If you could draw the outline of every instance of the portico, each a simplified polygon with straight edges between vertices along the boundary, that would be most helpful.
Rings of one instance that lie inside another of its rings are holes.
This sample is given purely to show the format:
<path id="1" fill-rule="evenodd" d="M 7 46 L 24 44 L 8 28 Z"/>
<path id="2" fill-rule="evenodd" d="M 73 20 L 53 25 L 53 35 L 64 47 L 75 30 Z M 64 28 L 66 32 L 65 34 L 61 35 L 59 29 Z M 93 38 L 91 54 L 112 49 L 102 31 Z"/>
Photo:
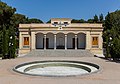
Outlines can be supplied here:
<path id="1" fill-rule="evenodd" d="M 93 53 L 94 54 L 102 54 L 102 31 L 103 29 L 102 24 L 98 24 L 80 23 L 71 23 L 71 19 L 65 18 L 53 18 L 52 20 L 51 18 L 51 23 L 47 24 L 20 24 L 19 27 L 19 50 L 20 48 L 19 53 L 26 53 L 31 51 L 32 50 L 39 49 L 43 49 L 45 50 L 50 49 L 54 50 L 61 49 L 67 50 L 71 49 L 76 50 L 86 49 Z"/>
<path id="2" fill-rule="evenodd" d="M 86 35 L 83 33 L 76 34 L 72 33 L 65 34 L 63 33 L 56 33 L 58 34 L 49 33 L 45 34 L 41 33 L 37 33 L 35 39 L 36 37 L 36 43 L 35 41 L 36 45 L 36 49 L 45 49 L 43 50 L 50 49 L 55 49 L 53 50 L 60 49 L 66 49 L 64 50 L 71 49 L 85 49 L 86 47 Z"/>

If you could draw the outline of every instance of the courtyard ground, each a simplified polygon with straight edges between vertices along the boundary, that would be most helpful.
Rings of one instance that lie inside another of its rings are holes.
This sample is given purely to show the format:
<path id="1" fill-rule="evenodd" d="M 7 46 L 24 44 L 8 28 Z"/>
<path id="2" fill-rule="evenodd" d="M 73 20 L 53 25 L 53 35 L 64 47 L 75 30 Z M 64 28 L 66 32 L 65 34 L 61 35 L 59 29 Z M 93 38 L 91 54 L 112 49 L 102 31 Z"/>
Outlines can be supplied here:
<path id="1" fill-rule="evenodd" d="M 29 56 L 26 57 L 22 56 L 24 57 L 15 58 L 17 59 L 4 60 L 0 60 L 0 84 L 120 84 L 120 63 L 113 62 L 96 57 L 37 57 L 31 56 L 33 57 L 27 57 Z M 101 67 L 100 71 L 96 73 L 94 73 L 90 75 L 81 76 L 71 77 L 48 77 L 34 76 L 30 76 L 17 73 L 12 70 L 16 65 L 23 63 L 34 61 L 39 61 L 42 60 L 65 60 L 82 61 L 89 62 L 97 64 Z"/>

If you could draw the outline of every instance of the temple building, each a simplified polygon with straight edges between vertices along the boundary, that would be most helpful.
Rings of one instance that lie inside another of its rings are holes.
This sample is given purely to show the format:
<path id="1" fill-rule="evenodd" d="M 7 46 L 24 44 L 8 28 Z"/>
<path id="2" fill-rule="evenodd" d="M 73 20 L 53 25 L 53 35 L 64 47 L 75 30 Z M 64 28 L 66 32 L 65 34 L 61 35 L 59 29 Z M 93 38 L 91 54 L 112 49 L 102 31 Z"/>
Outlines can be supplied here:
<path id="1" fill-rule="evenodd" d="M 75 50 L 82 50 L 80 49 L 88 50 L 95 55 L 96 54 L 103 54 L 103 45 L 102 33 L 103 29 L 102 24 L 92 23 L 71 23 L 71 20 L 73 19 L 65 18 L 52 18 L 51 21 L 51 23 L 47 23 L 35 24 L 37 23 L 29 24 L 19 24 L 19 52 L 20 54 L 24 54 L 29 52 L 33 50 L 39 49 L 40 50 L 50 50 L 48 49 L 55 50 L 59 49 L 68 50 L 70 49 Z"/>

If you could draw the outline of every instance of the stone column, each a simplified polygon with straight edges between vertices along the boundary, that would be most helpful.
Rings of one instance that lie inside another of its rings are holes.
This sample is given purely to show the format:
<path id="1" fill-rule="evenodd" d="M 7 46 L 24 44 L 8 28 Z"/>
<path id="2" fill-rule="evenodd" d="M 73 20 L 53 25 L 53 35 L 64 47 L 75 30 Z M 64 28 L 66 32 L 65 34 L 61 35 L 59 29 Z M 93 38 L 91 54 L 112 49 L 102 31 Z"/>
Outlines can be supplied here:
<path id="1" fill-rule="evenodd" d="M 35 32 L 31 32 L 31 48 L 32 50 L 36 49 L 36 37 Z"/>
<path id="2" fill-rule="evenodd" d="M 65 35 L 65 50 L 67 50 L 67 35 Z"/>
<path id="3" fill-rule="evenodd" d="M 75 50 L 77 50 L 77 44 L 78 46 L 77 41 L 77 33 L 75 36 Z"/>
<path id="4" fill-rule="evenodd" d="M 101 32 L 98 39 L 99 42 L 98 43 L 100 44 L 98 45 L 100 49 L 103 49 L 103 43 L 102 32 Z"/>
<path id="5" fill-rule="evenodd" d="M 89 50 L 91 46 L 91 40 L 90 42 L 91 35 L 90 37 L 90 32 L 88 32 L 90 31 L 86 32 L 86 49 L 88 49 Z"/>
<path id="6" fill-rule="evenodd" d="M 46 50 L 46 35 L 44 35 L 44 50 Z"/>
<path id="7" fill-rule="evenodd" d="M 19 49 L 22 49 L 23 47 L 23 43 L 22 39 L 23 39 L 21 32 L 19 32 Z"/>
<path id="8" fill-rule="evenodd" d="M 56 50 L 56 33 L 54 36 L 54 50 Z"/>

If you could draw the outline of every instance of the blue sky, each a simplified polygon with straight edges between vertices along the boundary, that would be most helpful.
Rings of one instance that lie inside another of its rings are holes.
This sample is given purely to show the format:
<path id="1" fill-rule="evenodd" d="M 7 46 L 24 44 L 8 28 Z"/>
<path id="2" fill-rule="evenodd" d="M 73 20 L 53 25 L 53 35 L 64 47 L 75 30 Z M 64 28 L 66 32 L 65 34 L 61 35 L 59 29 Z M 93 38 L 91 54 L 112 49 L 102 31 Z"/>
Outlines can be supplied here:
<path id="1" fill-rule="evenodd" d="M 1 1 L 5 2 L 9 5 L 13 7 L 17 8 L 17 13 L 20 13 L 25 15 L 29 17 L 30 18 L 36 18 L 40 19 L 44 21 L 48 21 L 51 18 L 65 18 L 80 19 L 84 19 L 86 20 L 90 18 L 94 18 L 92 17 L 96 14 L 98 15 L 102 13 L 104 14 L 104 16 L 109 12 L 116 11 L 114 10 L 120 9 L 120 0 L 3 0 Z"/>

